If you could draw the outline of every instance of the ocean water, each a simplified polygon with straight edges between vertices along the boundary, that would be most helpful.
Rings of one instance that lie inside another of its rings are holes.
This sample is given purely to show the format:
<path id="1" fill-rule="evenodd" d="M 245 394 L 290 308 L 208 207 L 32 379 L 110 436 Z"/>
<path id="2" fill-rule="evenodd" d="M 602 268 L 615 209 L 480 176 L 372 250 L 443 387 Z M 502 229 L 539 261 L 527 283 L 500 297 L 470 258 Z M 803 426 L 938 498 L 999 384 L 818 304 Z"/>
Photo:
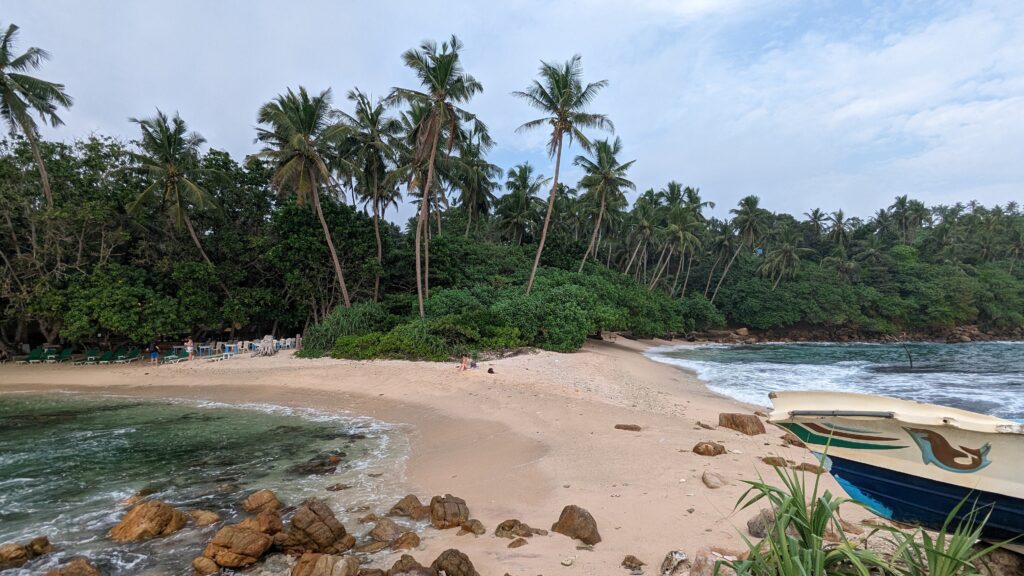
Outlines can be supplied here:
<path id="1" fill-rule="evenodd" d="M 655 348 L 647 352 L 651 359 L 693 370 L 714 391 L 745 402 L 765 406 L 769 405 L 768 392 L 779 390 L 830 390 L 884 395 L 955 407 L 1005 418 L 1024 419 L 1024 342 L 987 342 L 958 344 L 910 343 L 903 345 L 858 343 L 852 344 L 799 343 L 740 345 L 710 344 Z M 908 353 L 914 362 L 911 369 Z"/>
<path id="2" fill-rule="evenodd" d="M 183 510 L 194 508 L 214 510 L 229 520 L 239 517 L 241 500 L 257 488 L 271 488 L 287 506 L 312 496 L 325 498 L 344 523 L 351 527 L 361 505 L 380 510 L 400 498 L 404 460 L 407 450 L 404 437 L 396 428 L 368 418 L 266 405 L 231 406 L 213 403 L 172 400 L 157 401 L 60 393 L 44 395 L 14 393 L 0 395 L 0 543 L 25 541 L 37 535 L 46 535 L 59 551 L 33 561 L 20 570 L 4 571 L 5 576 L 39 574 L 71 557 L 86 555 L 107 574 L 191 574 L 190 564 L 218 527 L 196 528 L 190 525 L 171 536 L 140 543 L 116 544 L 105 536 L 127 510 L 120 502 L 142 489 Z M 336 472 L 314 476 L 292 468 L 328 453 L 343 455 Z M 328 492 L 325 487 L 340 482 L 354 486 L 346 491 Z"/>

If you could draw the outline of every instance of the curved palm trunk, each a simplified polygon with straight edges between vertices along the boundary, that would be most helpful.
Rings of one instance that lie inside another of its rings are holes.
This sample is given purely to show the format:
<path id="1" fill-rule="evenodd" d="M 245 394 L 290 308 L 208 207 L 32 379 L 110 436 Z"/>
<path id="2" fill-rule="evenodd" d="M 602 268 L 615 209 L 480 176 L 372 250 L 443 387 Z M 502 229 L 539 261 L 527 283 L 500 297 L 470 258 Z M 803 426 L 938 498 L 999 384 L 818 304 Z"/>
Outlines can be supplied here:
<path id="1" fill-rule="evenodd" d="M 415 242 L 415 267 L 419 313 L 421 318 L 425 318 L 424 303 L 425 283 L 422 274 L 423 268 L 421 264 L 421 245 L 425 230 L 429 226 L 428 211 L 429 195 L 433 177 L 439 132 L 436 132 L 432 141 L 432 147 L 428 164 L 427 177 L 423 186 L 420 211 L 417 226 Z"/>
<path id="2" fill-rule="evenodd" d="M 680 298 L 684 300 L 687 287 L 691 269 L 694 257 L 692 252 L 690 258 L 688 259 L 684 281 Z"/>
<path id="3" fill-rule="evenodd" d="M 625 270 L 624 274 L 628 275 L 629 272 L 643 242 L 643 240 L 639 240 L 636 247 L 634 250 Z"/>
<path id="4" fill-rule="evenodd" d="M 319 197 L 319 190 L 313 190 L 312 197 L 315 211 L 320 222 L 331 257 L 337 280 L 342 293 L 343 303 L 346 308 L 352 307 L 349 296 L 342 269 L 331 234 L 323 213 Z"/>
<path id="5" fill-rule="evenodd" d="M 719 254 L 709 273 L 708 278 L 704 292 L 704 296 L 707 297 L 713 277 L 715 271 L 718 265 L 721 261 L 722 256 L 723 255 Z"/>
<path id="6" fill-rule="evenodd" d="M 714 301 L 724 280 L 736 258 L 742 249 L 742 244 L 734 253 L 728 262 L 716 286 L 716 288 L 710 300 L 713 305 Z"/>
<path id="7" fill-rule="evenodd" d="M 33 129 L 29 127 L 26 129 L 22 129 L 29 143 L 31 151 L 37 166 L 40 176 L 42 189 L 46 203 L 48 209 L 52 209 L 54 205 L 51 186 L 42 156 L 37 137 Z"/>
<path id="8" fill-rule="evenodd" d="M 674 278 L 670 295 L 675 295 L 677 287 L 679 278 L 682 272 L 685 259 L 685 252 L 681 252 L 679 263 L 677 267 L 677 271 Z"/>
<path id="9" fill-rule="evenodd" d="M 230 292 L 217 273 L 216 269 L 203 248 L 197 234 L 191 221 L 186 213 L 184 213 L 183 218 L 187 228 L 194 243 L 206 264 L 212 269 L 220 287 L 226 296 L 230 296 Z"/>
<path id="10" fill-rule="evenodd" d="M 464 238 L 468 238 L 469 233 L 471 228 L 472 220 L 472 212 L 468 210 L 467 211 L 467 223 L 464 235 Z"/>
<path id="11" fill-rule="evenodd" d="M 380 271 L 382 268 L 382 258 L 383 252 L 379 221 L 378 189 L 376 176 L 375 174 L 373 186 L 373 196 L 372 200 L 374 213 L 373 212 L 374 227 L 376 239 L 377 255 L 378 268 L 375 273 L 374 290 L 374 302 L 379 301 L 380 277 Z"/>
<path id="12" fill-rule="evenodd" d="M 674 247 L 669 247 L 668 254 L 660 268 L 655 270 L 655 276 L 651 282 L 649 286 L 649 290 L 652 290 L 659 280 L 664 272 L 667 268 L 669 264 L 674 251 Z"/>
<path id="13" fill-rule="evenodd" d="M 550 221 L 552 216 L 554 203 L 559 179 L 560 167 L 560 160 L 562 149 L 562 135 L 559 131 L 556 149 L 556 163 L 551 192 L 549 197 L 547 210 L 535 258 L 528 281 L 526 291 L 526 295 L 530 294 L 535 278 L 545 243 Z"/>
<path id="14" fill-rule="evenodd" d="M 589 256 L 593 250 L 596 244 L 598 234 L 602 220 L 605 203 L 605 196 L 602 192 L 598 215 L 590 242 L 581 262 L 578 272 L 582 272 L 586 262 Z"/>

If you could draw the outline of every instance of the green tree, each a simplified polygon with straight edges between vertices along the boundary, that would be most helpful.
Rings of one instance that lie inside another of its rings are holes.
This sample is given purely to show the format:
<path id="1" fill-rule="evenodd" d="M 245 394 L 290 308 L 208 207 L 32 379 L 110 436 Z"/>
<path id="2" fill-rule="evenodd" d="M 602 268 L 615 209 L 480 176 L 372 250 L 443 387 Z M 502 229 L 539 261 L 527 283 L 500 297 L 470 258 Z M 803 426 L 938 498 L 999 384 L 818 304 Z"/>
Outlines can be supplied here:
<path id="1" fill-rule="evenodd" d="M 28 74 L 38 69 L 42 63 L 50 57 L 47 51 L 37 47 L 31 47 L 19 55 L 14 52 L 19 27 L 11 23 L 0 35 L 0 114 L 6 122 L 12 135 L 20 131 L 28 141 L 38 170 L 47 208 L 54 208 L 53 196 L 49 179 L 40 149 L 38 127 L 32 116 L 34 112 L 43 121 L 55 127 L 64 123 L 57 113 L 58 107 L 69 108 L 72 104 L 72 99 L 64 90 L 64 85 L 39 79 Z"/>
<path id="2" fill-rule="evenodd" d="M 606 215 L 606 207 L 610 204 L 616 204 L 624 201 L 624 190 L 635 189 L 635 184 L 625 177 L 634 160 L 623 163 L 616 157 L 621 153 L 622 147 L 620 138 L 616 138 L 611 143 L 606 139 L 595 143 L 592 159 L 578 154 L 573 163 L 584 170 L 584 175 L 580 181 L 580 186 L 586 190 L 585 194 L 596 204 L 596 211 L 593 217 L 595 222 L 589 245 L 580 263 L 579 271 L 581 272 L 589 256 L 594 250 L 603 217 Z"/>
<path id="3" fill-rule="evenodd" d="M 727 264 L 710 300 L 713 304 L 724 280 L 736 258 L 742 250 L 751 248 L 759 239 L 763 237 L 767 229 L 767 212 L 759 206 L 759 197 L 750 194 L 739 201 L 738 207 L 730 210 L 734 216 L 732 224 L 736 230 L 739 241 L 735 251 Z"/>
<path id="4" fill-rule="evenodd" d="M 508 193 L 499 199 L 497 213 L 497 224 L 505 235 L 517 245 L 521 244 L 525 235 L 532 230 L 537 220 L 542 205 L 538 195 L 541 189 L 551 179 L 538 175 L 534 175 L 534 167 L 527 162 L 517 165 L 508 171 L 505 185 Z"/>
<path id="5" fill-rule="evenodd" d="M 343 271 L 321 204 L 320 192 L 332 182 L 332 173 L 328 166 L 336 149 L 348 132 L 347 128 L 339 122 L 340 114 L 331 107 L 331 90 L 327 89 L 311 97 L 303 86 L 297 93 L 290 89 L 262 106 L 258 114 L 257 141 L 265 145 L 258 155 L 272 162 L 274 170 L 271 182 L 281 194 L 293 194 L 299 204 L 311 203 L 321 225 L 345 308 L 351 305 Z"/>
<path id="6" fill-rule="evenodd" d="M 552 130 L 548 145 L 549 157 L 555 157 L 555 169 L 545 217 L 536 254 L 527 285 L 526 294 L 531 292 L 545 244 L 559 185 L 560 163 L 564 137 L 568 137 L 570 145 L 575 139 L 587 152 L 591 149 L 590 140 L 582 133 L 583 128 L 613 129 L 613 123 L 603 114 L 587 112 L 588 107 L 601 89 L 607 86 L 607 80 L 583 84 L 581 56 L 575 55 L 561 66 L 542 61 L 539 73 L 541 80 L 536 80 L 525 90 L 512 93 L 547 116 L 524 123 L 518 130 L 531 130 L 550 125 Z"/>
<path id="7" fill-rule="evenodd" d="M 792 228 L 786 228 L 780 234 L 777 242 L 768 251 L 764 260 L 759 268 L 759 272 L 763 275 L 773 279 L 772 291 L 776 289 L 783 278 L 793 278 L 799 269 L 802 257 L 813 252 L 809 249 L 800 247 L 800 239 Z"/>

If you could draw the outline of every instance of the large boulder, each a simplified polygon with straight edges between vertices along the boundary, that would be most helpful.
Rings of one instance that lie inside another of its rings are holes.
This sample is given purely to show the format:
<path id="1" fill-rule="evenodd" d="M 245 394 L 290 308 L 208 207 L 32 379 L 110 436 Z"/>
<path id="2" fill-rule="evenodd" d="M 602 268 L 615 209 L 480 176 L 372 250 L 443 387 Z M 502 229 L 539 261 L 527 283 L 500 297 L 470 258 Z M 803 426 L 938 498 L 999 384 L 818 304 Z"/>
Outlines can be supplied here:
<path id="1" fill-rule="evenodd" d="M 456 549 L 448 549 L 440 554 L 436 560 L 432 563 L 431 568 L 439 573 L 443 571 L 446 576 L 480 576 L 474 567 L 468 556 Z"/>
<path id="2" fill-rule="evenodd" d="M 463 523 L 459 532 L 458 535 L 462 535 L 472 533 L 477 536 L 482 535 L 486 533 L 486 529 L 480 521 L 476 519 L 470 519 Z"/>
<path id="3" fill-rule="evenodd" d="M 359 563 L 356 558 L 349 556 L 342 556 L 307 552 L 301 556 L 292 569 L 291 576 L 356 576 L 359 572 Z"/>
<path id="4" fill-rule="evenodd" d="M 551 530 L 581 541 L 585 544 L 592 545 L 599 543 L 601 539 L 596 522 L 591 514 L 583 508 L 573 505 L 564 507 L 557 522 L 553 524 Z"/>
<path id="5" fill-rule="evenodd" d="M 214 536 L 203 552 L 203 556 L 212 559 L 218 566 L 228 568 L 243 568 L 254 564 L 270 547 L 273 540 L 270 536 L 259 531 L 234 525 L 229 525 L 220 529 Z"/>
<path id="6" fill-rule="evenodd" d="M 752 414 L 732 413 L 719 413 L 719 426 L 732 429 L 747 435 L 752 436 L 767 433 L 763 423 L 757 416 Z"/>
<path id="7" fill-rule="evenodd" d="M 380 542 L 392 542 L 405 531 L 401 527 L 392 520 L 388 518 L 380 518 L 373 528 L 369 531 L 368 536 L 375 541 Z"/>
<path id="8" fill-rule="evenodd" d="M 396 538 L 390 542 L 390 546 L 393 550 L 410 549 L 414 549 L 420 545 L 420 537 L 414 532 L 408 531 L 401 534 Z"/>
<path id="9" fill-rule="evenodd" d="M 86 558 L 76 558 L 56 568 L 46 572 L 46 576 L 101 576 L 100 570 Z"/>
<path id="10" fill-rule="evenodd" d="M 388 572 L 388 576 L 436 576 L 436 571 L 432 568 L 422 566 L 415 558 L 407 554 L 403 554 L 392 566 Z"/>
<path id="11" fill-rule="evenodd" d="M 144 502 L 133 507 L 109 533 L 110 538 L 119 542 L 138 541 L 169 535 L 184 527 L 189 517 L 184 513 L 161 501 L 152 500 Z"/>
<path id="12" fill-rule="evenodd" d="M 283 523 L 280 515 L 277 511 L 269 510 L 265 510 L 255 516 L 243 519 L 238 525 L 240 527 L 254 530 L 272 536 L 283 530 Z"/>
<path id="13" fill-rule="evenodd" d="M 11 568 L 20 567 L 29 561 L 30 557 L 30 553 L 26 546 L 13 543 L 0 545 L 0 570 Z"/>
<path id="14" fill-rule="evenodd" d="M 429 514 L 429 508 L 424 506 L 417 496 L 410 494 L 403 498 L 390 509 L 389 515 L 396 516 L 410 517 L 416 521 L 425 517 Z"/>
<path id="15" fill-rule="evenodd" d="M 433 527 L 439 529 L 443 529 L 459 527 L 465 522 L 470 519 L 468 507 L 463 499 L 447 494 L 444 496 L 436 496 L 431 499 L 430 506 L 430 520 Z"/>
<path id="16" fill-rule="evenodd" d="M 198 576 L 210 576 L 220 572 L 220 567 L 211 559 L 204 556 L 200 556 L 192 560 L 192 566 L 194 574 Z"/>
<path id="17" fill-rule="evenodd" d="M 281 548 L 297 551 L 299 550 L 329 554 L 338 554 L 348 550 L 354 545 L 354 538 L 346 532 L 345 528 L 326 504 L 321 500 L 313 498 L 304 502 L 293 514 L 290 528 L 282 539 L 275 537 L 275 543 Z"/>
<path id="18" fill-rule="evenodd" d="M 253 513 L 257 513 L 269 510 L 273 511 L 281 508 L 281 504 L 279 500 L 273 492 L 267 489 L 263 489 L 250 494 L 243 502 L 243 508 L 246 512 Z"/>

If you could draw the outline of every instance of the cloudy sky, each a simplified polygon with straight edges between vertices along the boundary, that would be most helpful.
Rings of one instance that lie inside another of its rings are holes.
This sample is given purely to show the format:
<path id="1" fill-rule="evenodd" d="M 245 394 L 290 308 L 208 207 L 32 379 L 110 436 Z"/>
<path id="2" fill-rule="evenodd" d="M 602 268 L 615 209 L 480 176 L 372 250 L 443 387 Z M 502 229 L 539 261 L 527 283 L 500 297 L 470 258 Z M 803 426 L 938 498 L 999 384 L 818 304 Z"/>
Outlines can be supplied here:
<path id="1" fill-rule="evenodd" d="M 339 106 L 351 86 L 382 96 L 393 86 L 412 86 L 415 79 L 401 65 L 399 53 L 427 38 L 443 39 L 454 32 L 465 42 L 464 67 L 484 84 L 484 92 L 467 107 L 488 123 L 498 143 L 491 160 L 505 168 L 527 159 L 549 176 L 553 169 L 543 150 L 546 134 L 516 134 L 515 127 L 537 115 L 509 93 L 530 83 L 540 60 L 560 61 L 580 52 L 586 79 L 610 81 L 592 108 L 610 115 L 624 144 L 624 159 L 637 159 L 632 175 L 639 189 L 660 188 L 671 179 L 700 188 L 721 215 L 743 195 L 758 194 L 767 208 L 799 214 L 815 207 L 866 216 L 902 193 L 936 204 L 976 199 L 988 204 L 1024 199 L 1024 7 L 1020 0 L 871 2 L 856 0 L 543 0 L 465 1 L 303 2 L 175 0 L 133 2 L 4 0 L 3 20 L 22 27 L 21 47 L 42 46 L 54 55 L 40 76 L 65 83 L 76 104 L 63 115 L 67 124 L 47 137 L 69 139 L 95 132 L 133 138 L 129 117 L 176 110 L 213 145 L 239 157 L 252 152 L 256 108 L 287 87 L 333 88 Z"/>

